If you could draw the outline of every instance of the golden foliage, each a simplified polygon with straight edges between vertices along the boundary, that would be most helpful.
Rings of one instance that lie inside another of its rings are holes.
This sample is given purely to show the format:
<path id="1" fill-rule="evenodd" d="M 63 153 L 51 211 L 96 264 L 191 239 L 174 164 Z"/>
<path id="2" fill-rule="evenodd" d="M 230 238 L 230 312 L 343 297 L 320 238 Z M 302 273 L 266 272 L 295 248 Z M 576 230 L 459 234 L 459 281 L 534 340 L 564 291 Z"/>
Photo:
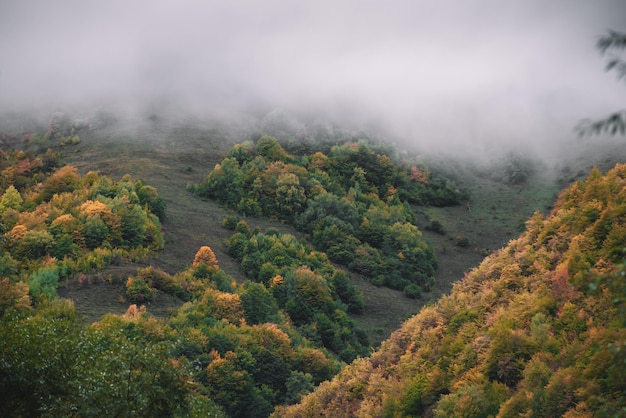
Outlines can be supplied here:
<path id="1" fill-rule="evenodd" d="M 599 408 L 611 403 L 611 411 L 622 411 L 626 397 L 618 394 L 623 385 L 623 356 L 623 295 L 611 294 L 620 284 L 590 293 L 598 285 L 593 278 L 613 274 L 626 253 L 626 164 L 619 164 L 605 176 L 595 169 L 587 178 L 562 193 L 551 214 L 545 218 L 536 212 L 528 222 L 526 233 L 491 255 L 455 285 L 450 295 L 445 296 L 432 306 L 427 306 L 390 336 L 371 357 L 354 362 L 331 381 L 324 383 L 295 406 L 277 409 L 274 416 L 287 417 L 316 416 L 411 416 L 431 413 L 446 402 L 457 401 L 455 410 L 467 412 L 471 409 L 499 416 L 528 416 L 537 413 L 553 416 L 584 417 L 595 416 Z M 619 320 L 615 319 L 618 312 L 622 312 Z"/>
<path id="2" fill-rule="evenodd" d="M 269 283 L 270 287 L 271 288 L 282 285 L 284 282 L 284 280 L 282 276 L 280 275 L 276 275 L 271 279 Z"/>
<path id="3" fill-rule="evenodd" d="M 110 210 L 107 205 L 99 201 L 88 200 L 81 205 L 80 209 L 82 213 L 89 217 L 93 216 L 97 214 L 103 215 L 108 214 L 112 214 L 111 208 Z"/>
<path id="4" fill-rule="evenodd" d="M 8 277 L 0 280 L 0 315 L 2 315 L 6 310 L 11 308 L 20 311 L 26 311 L 31 309 L 31 302 L 29 294 L 29 289 L 27 284 L 23 282 L 11 283 Z"/>
<path id="5" fill-rule="evenodd" d="M 132 320 L 136 320 L 140 318 L 145 312 L 146 314 L 146 306 L 144 305 L 139 306 L 139 307 L 135 304 L 131 304 L 126 311 L 123 316 L 124 318 Z"/>
<path id="6" fill-rule="evenodd" d="M 219 270 L 218 261 L 212 249 L 208 246 L 202 246 L 196 253 L 192 264 L 194 267 L 198 266 L 202 264 L 211 269 Z"/>
<path id="7" fill-rule="evenodd" d="M 25 225 L 19 224 L 13 227 L 8 233 L 9 238 L 14 240 L 18 240 L 23 239 L 28 231 L 27 227 Z"/>

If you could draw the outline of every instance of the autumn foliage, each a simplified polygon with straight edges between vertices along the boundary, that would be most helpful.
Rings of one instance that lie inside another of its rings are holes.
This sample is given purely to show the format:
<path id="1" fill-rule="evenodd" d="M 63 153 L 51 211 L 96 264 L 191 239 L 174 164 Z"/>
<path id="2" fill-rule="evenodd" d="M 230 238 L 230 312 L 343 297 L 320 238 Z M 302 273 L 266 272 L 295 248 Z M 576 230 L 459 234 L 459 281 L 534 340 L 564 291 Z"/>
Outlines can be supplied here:
<path id="1" fill-rule="evenodd" d="M 623 416 L 626 410 L 626 374 L 624 370 L 626 347 L 626 290 L 624 286 L 626 237 L 626 165 L 620 164 L 604 175 L 595 168 L 586 180 L 574 184 L 562 193 L 549 217 L 536 213 L 527 223 L 526 232 L 489 257 L 455 285 L 451 293 L 432 306 L 425 307 L 398 330 L 371 357 L 355 361 L 330 382 L 323 383 L 297 406 L 276 409 L 275 417 L 324 416 L 329 417 L 382 416 L 492 416 L 501 417 L 524 416 Z"/>
<path id="2" fill-rule="evenodd" d="M 193 266 L 203 265 L 211 269 L 215 269 L 215 270 L 219 269 L 218 261 L 213 251 L 210 247 L 206 246 L 202 246 L 198 251 L 195 256 L 193 262 Z"/>
<path id="3" fill-rule="evenodd" d="M 449 182 L 432 175 L 426 168 L 422 169 L 394 160 L 382 150 L 378 150 L 365 142 L 349 142 L 331 147 L 327 155 L 319 151 L 299 156 L 288 154 L 274 137 L 264 136 L 255 143 L 238 144 L 229 153 L 209 174 L 204 182 L 190 187 L 199 196 L 212 198 L 244 215 L 268 217 L 287 222 L 309 235 L 317 250 L 326 252 L 331 260 L 361 274 L 376 284 L 402 290 L 408 286 L 429 290 L 436 263 L 433 251 L 415 225 L 410 203 L 445 205 L 459 204 L 466 196 Z"/>

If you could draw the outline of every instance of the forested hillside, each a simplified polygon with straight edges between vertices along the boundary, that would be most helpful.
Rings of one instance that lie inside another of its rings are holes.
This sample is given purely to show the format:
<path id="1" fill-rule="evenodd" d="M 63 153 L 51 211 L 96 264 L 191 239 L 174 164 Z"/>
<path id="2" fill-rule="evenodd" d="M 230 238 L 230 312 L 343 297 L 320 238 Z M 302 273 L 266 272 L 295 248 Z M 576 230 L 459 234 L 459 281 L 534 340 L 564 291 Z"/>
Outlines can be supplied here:
<path id="1" fill-rule="evenodd" d="M 452 292 L 410 319 L 370 357 L 356 360 L 331 381 L 323 384 L 296 406 L 278 409 L 273 416 L 282 417 L 324 416 L 331 417 L 367 416 L 504 417 L 530 416 L 551 417 L 625 416 L 626 412 L 626 299 L 624 254 L 626 246 L 626 165 L 620 163 L 606 174 L 594 169 L 586 180 L 577 182 L 563 192 L 548 217 L 537 213 L 526 222 L 526 232 L 487 258 L 454 286 Z"/>
<path id="2" fill-rule="evenodd" d="M 204 416 L 208 413 L 231 416 L 267 416 L 276 404 L 292 404 L 319 383 L 332 377 L 344 363 L 369 353 L 368 337 L 357 330 L 346 311 L 363 312 L 363 300 L 344 272 L 336 269 L 324 254 L 289 235 L 273 230 L 262 232 L 232 218 L 224 219 L 224 226 L 233 230 L 229 251 L 239 250 L 263 259 L 260 271 L 245 270 L 256 277 L 270 274 L 267 281 L 238 283 L 221 269 L 212 248 L 202 245 L 187 268 L 173 275 L 152 266 L 142 267 L 126 278 L 108 275 L 107 284 L 125 287 L 122 303 L 129 307 L 124 315 L 110 314 L 86 326 L 76 314 L 73 301 L 56 296 L 61 282 L 89 286 L 92 273 L 110 265 L 142 260 L 164 247 L 159 218 L 166 219 L 166 207 L 155 188 L 125 175 L 118 181 L 91 171 L 82 177 L 74 167 L 63 164 L 49 148 L 41 157 L 30 137 L 21 147 L 34 151 L 12 150 L 2 154 L 2 173 L 8 184 L 0 200 L 2 222 L 0 308 L 0 378 L 0 411 L 3 416 L 41 415 L 62 416 Z M 181 307 L 159 321 L 145 309 L 165 294 L 180 301 Z M 50 134 L 41 142 L 53 148 L 60 145 Z M 248 243 L 258 243 L 254 253 Z M 237 244 L 244 236 L 245 248 Z"/>
<path id="3" fill-rule="evenodd" d="M 330 416 L 496 415 L 509 416 L 532 409 L 537 416 L 553 416 L 572 409 L 577 413 L 618 414 L 622 405 L 623 320 L 624 179 L 626 169 L 621 164 L 605 176 L 599 170 L 564 191 L 549 217 L 537 212 L 526 224 L 526 232 L 458 282 L 451 294 L 433 304 L 420 300 L 436 282 L 436 253 L 470 259 L 484 255 L 484 249 L 445 231 L 457 228 L 450 216 L 427 217 L 442 205 L 463 203 L 463 221 L 478 230 L 482 218 L 497 220 L 497 214 L 419 159 L 399 158 L 388 146 L 352 139 L 333 143 L 285 142 L 263 135 L 210 156 L 219 163 L 207 176 L 195 172 L 208 168 L 203 157 L 183 156 L 179 143 L 172 142 L 173 154 L 163 145 L 125 143 L 118 125 L 101 116 L 92 126 L 70 124 L 65 117 L 53 114 L 47 132 L 2 137 L 0 213 L 0 414 L 6 416 L 225 416 L 258 417 L 325 413 Z M 357 325 L 368 320 L 368 302 L 400 304 L 399 299 L 426 306 L 371 354 L 373 334 Z M 83 316 L 91 300 L 114 296 L 102 313 Z M 161 260 L 175 246 L 176 270 Z M 526 193 L 524 181 L 533 175 L 527 171 L 514 193 Z M 190 220 L 181 203 L 197 205 Z M 199 179 L 184 190 L 179 177 Z M 161 182 L 167 194 L 151 185 L 151 178 Z M 202 133 L 190 148 L 208 141 Z M 494 192 L 501 194 L 505 183 L 499 182 Z M 125 153 L 143 158 L 140 165 Z M 376 289 L 391 293 L 381 299 Z"/>
<path id="4" fill-rule="evenodd" d="M 255 143 L 237 144 L 222 162 L 215 167 L 202 184 L 191 186 L 191 190 L 199 196 L 212 198 L 244 215 L 270 217 L 291 224 L 308 235 L 317 249 L 325 252 L 332 261 L 342 264 L 378 285 L 383 285 L 399 290 L 412 297 L 418 296 L 423 288 L 429 290 L 433 283 L 433 274 L 437 266 L 432 247 L 422 236 L 422 232 L 415 226 L 415 216 L 410 204 L 435 205 L 440 206 L 461 204 L 467 197 L 447 179 L 432 174 L 423 162 L 397 164 L 391 159 L 389 150 L 376 152 L 375 147 L 364 142 L 349 142 L 328 147 L 328 156 L 315 148 L 306 147 L 300 156 L 288 154 L 275 137 L 263 136 Z M 253 262 L 248 255 L 241 255 L 244 266 Z"/>

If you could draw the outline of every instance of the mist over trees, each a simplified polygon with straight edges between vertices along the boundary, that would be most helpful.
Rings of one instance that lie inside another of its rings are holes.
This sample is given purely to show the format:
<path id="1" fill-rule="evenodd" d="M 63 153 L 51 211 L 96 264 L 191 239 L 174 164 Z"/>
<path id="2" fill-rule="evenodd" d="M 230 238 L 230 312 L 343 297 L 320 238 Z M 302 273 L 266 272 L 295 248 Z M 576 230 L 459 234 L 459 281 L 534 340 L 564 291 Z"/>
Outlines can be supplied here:
<path id="1" fill-rule="evenodd" d="M 609 81 L 597 77 L 591 52 L 582 46 L 591 35 L 625 21 L 623 0 L 414 2 L 319 1 L 315 2 L 119 1 L 100 2 L 7 0 L 0 2 L 0 416 L 328 417 L 357 416 L 553 416 L 578 417 L 626 415 L 626 180 L 626 165 L 620 163 L 605 173 L 595 167 L 584 179 L 584 163 L 613 161 L 617 156 L 575 161 L 563 171 L 565 188 L 546 214 L 539 211 L 506 233 L 507 245 L 493 252 L 447 231 L 448 225 L 426 215 L 427 208 L 483 211 L 470 221 L 497 217 L 502 190 L 520 192 L 539 177 L 550 174 L 541 160 L 563 160 L 573 148 L 589 151 L 602 141 L 626 131 L 626 111 L 617 111 L 603 119 L 582 121 L 577 131 L 598 136 L 596 143 L 572 141 L 571 122 L 582 115 L 606 114 L 624 99 Z M 381 290 L 392 296 L 389 304 L 409 303 L 415 316 L 396 315 L 406 322 L 377 348 L 370 337 L 389 335 L 389 328 L 373 327 L 363 320 Z M 439 255 L 448 250 L 485 257 L 481 264 L 460 276 L 451 291 L 435 301 Z M 490 159 L 501 160 L 478 174 L 498 185 L 492 201 L 477 208 L 450 163 L 481 164 Z M 626 33 L 610 30 L 595 45 L 619 81 L 626 80 Z M 93 307 L 93 320 L 78 309 L 88 291 L 94 299 L 115 294 L 105 314 Z M 152 179 L 118 172 L 119 156 L 131 151 L 142 159 L 123 162 L 137 173 L 157 173 Z M 159 257 L 168 245 L 180 246 L 176 269 Z M 195 223 L 167 222 L 193 214 Z M 172 235 L 174 224 L 192 233 Z M 432 155 L 456 158 L 427 161 Z M 211 224 L 196 221 L 213 216 Z"/>

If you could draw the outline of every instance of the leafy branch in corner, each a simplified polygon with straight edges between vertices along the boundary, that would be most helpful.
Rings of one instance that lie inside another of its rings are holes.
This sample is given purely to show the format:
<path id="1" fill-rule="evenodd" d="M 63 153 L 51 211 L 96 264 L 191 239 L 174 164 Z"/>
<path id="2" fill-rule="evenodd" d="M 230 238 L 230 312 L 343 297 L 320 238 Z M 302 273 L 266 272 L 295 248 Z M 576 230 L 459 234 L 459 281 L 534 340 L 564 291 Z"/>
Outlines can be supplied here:
<path id="1" fill-rule="evenodd" d="M 626 63 L 619 54 L 626 48 L 626 33 L 622 33 L 614 31 L 610 31 L 607 35 L 601 37 L 595 45 L 603 55 L 613 53 L 610 57 L 605 67 L 606 71 L 616 70 L 618 74 L 618 79 L 626 79 Z M 577 125 L 576 129 L 580 136 L 588 134 L 599 134 L 603 132 L 607 132 L 614 136 L 618 132 L 623 136 L 626 132 L 626 110 L 614 112 L 605 119 L 597 120 L 584 119 Z"/>

